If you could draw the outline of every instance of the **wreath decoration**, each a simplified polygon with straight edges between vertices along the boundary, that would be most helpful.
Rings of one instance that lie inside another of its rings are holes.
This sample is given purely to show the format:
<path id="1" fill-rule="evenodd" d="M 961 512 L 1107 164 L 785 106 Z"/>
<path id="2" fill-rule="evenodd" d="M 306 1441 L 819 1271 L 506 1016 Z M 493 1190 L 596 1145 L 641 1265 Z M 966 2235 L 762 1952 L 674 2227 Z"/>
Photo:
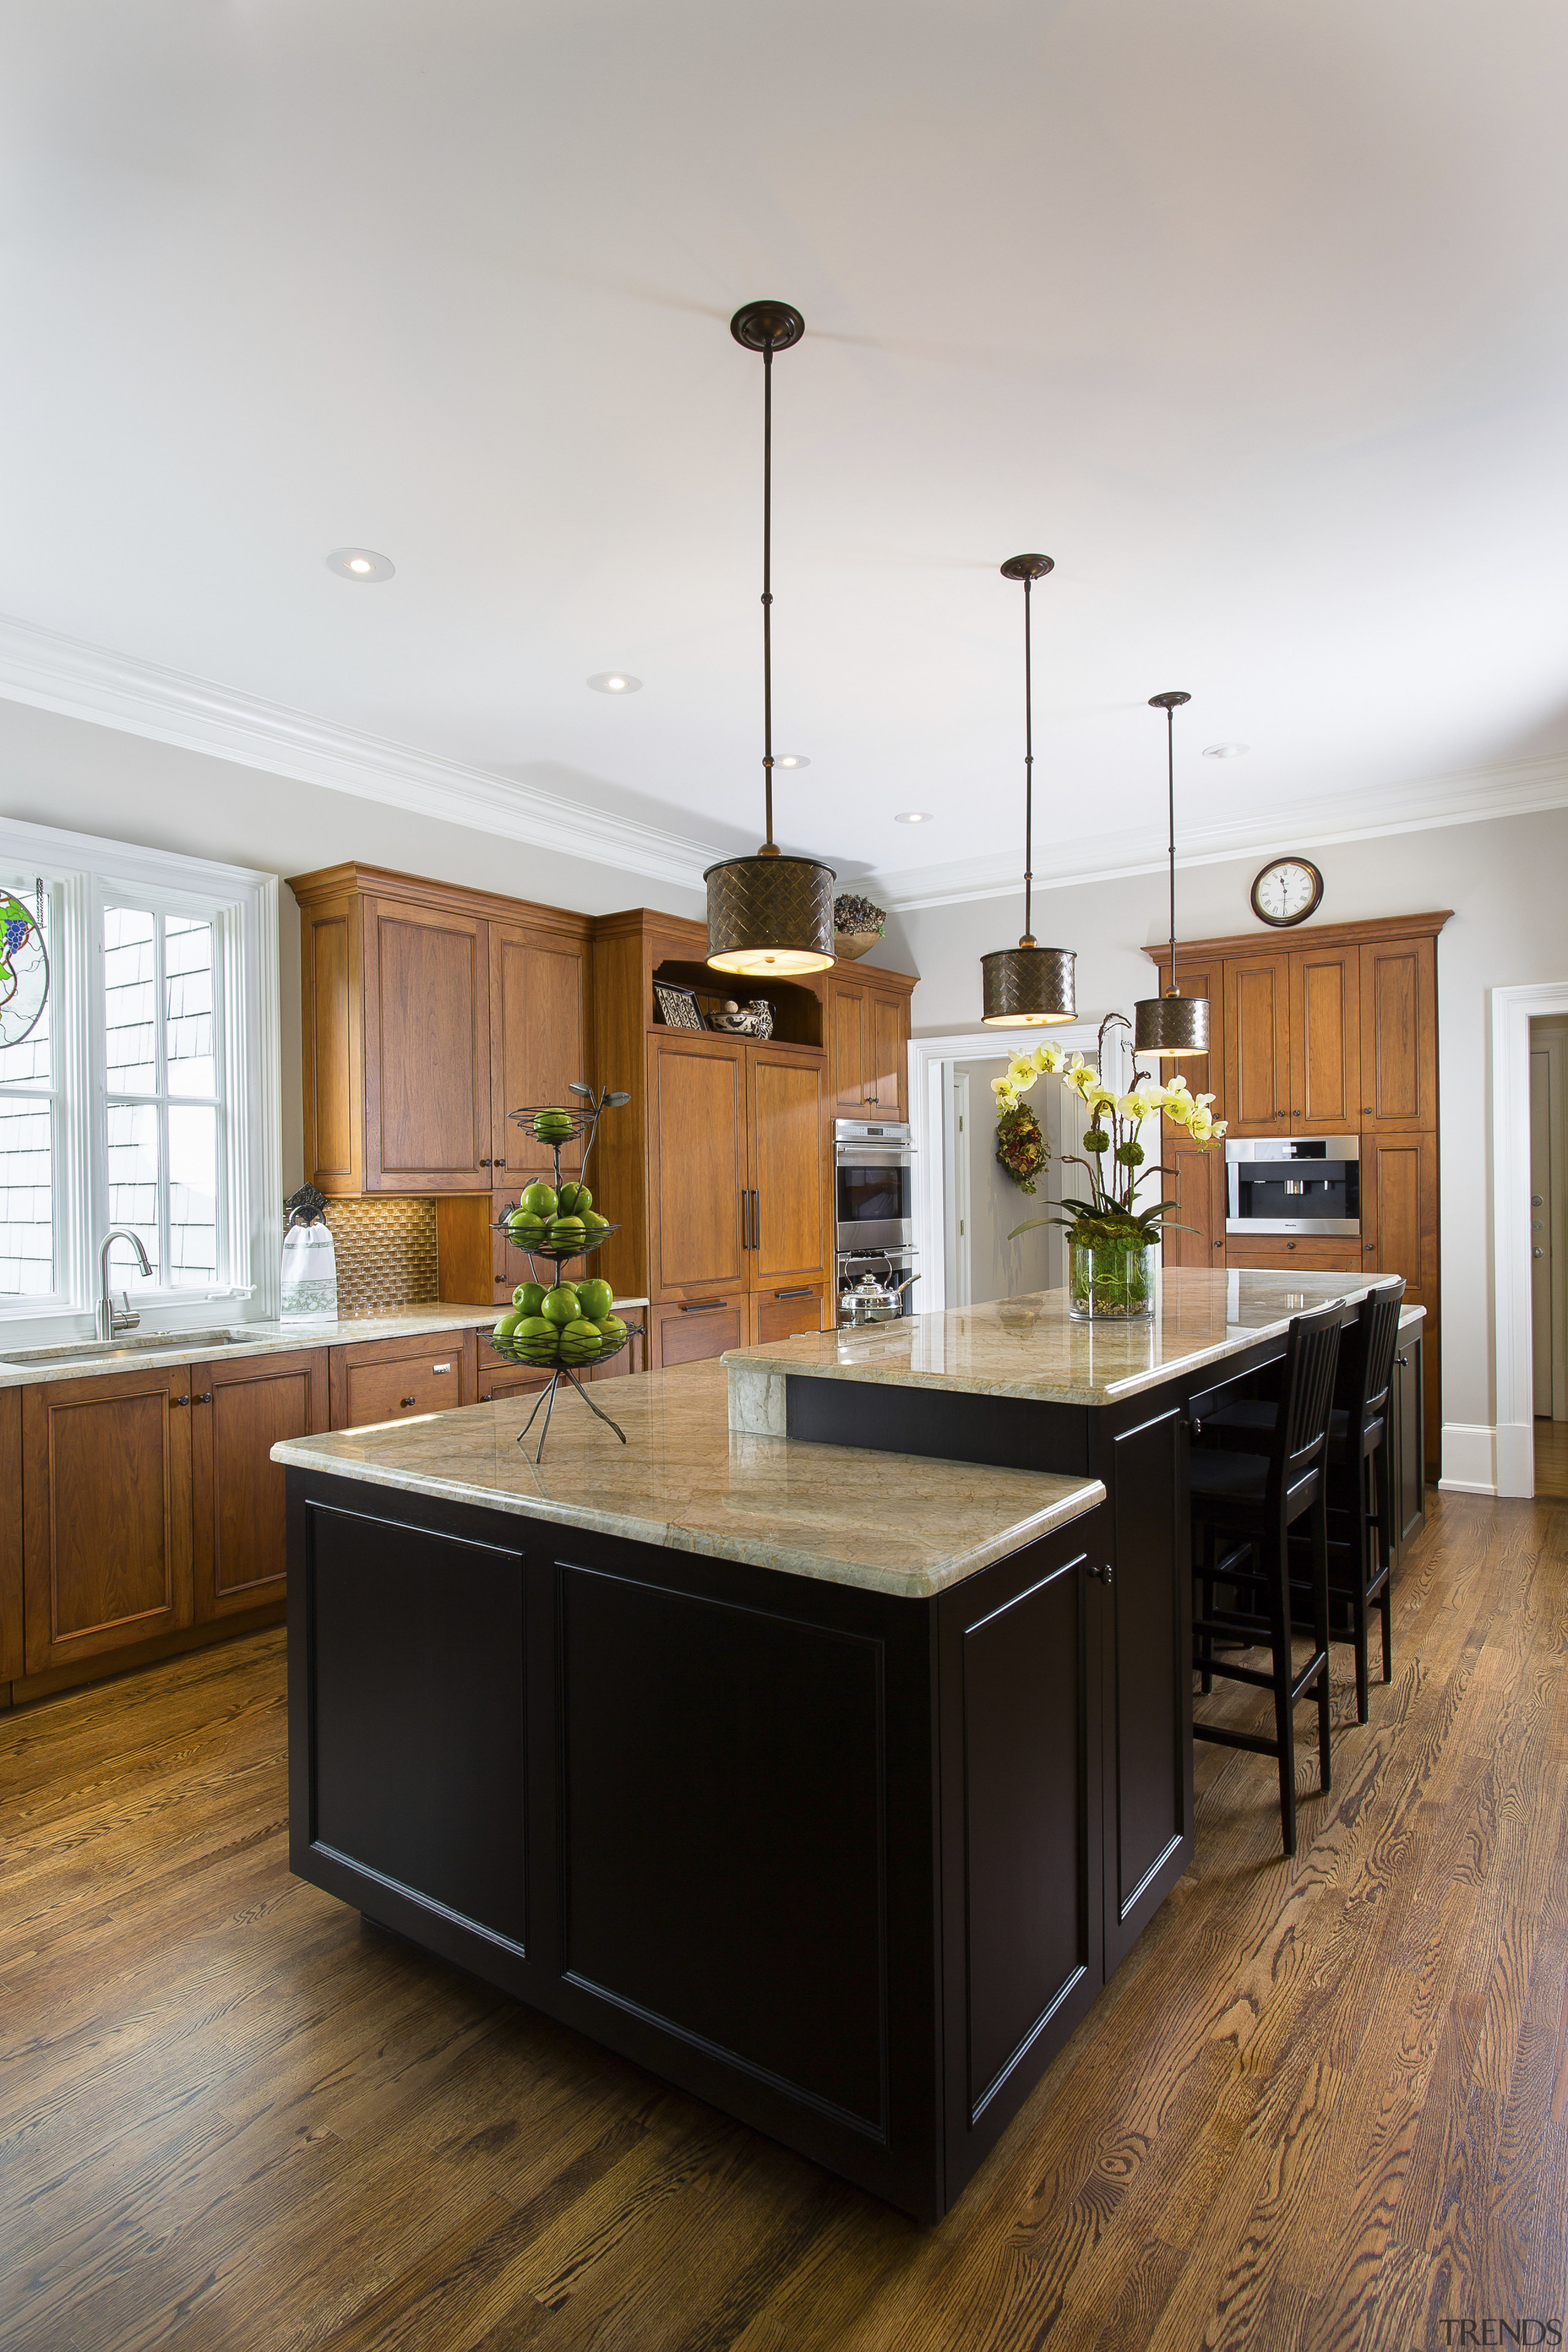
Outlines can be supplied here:
<path id="1" fill-rule="evenodd" d="M 1025 1103 L 1003 1111 L 998 1118 L 996 1134 L 996 1159 L 1020 1190 L 1033 1196 L 1036 1191 L 1036 1178 L 1047 1163 L 1048 1150 L 1035 1111 Z"/>

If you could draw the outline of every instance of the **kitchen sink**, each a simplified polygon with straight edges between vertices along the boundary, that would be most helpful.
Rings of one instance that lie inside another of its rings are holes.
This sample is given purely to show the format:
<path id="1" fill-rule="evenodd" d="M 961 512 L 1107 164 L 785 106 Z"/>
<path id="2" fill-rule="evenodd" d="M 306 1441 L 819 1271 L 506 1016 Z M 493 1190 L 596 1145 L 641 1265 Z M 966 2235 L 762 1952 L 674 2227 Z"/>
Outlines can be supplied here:
<path id="1" fill-rule="evenodd" d="M 253 1331 L 223 1328 L 142 1336 L 136 1333 L 125 1334 L 110 1342 L 94 1340 L 27 1349 L 9 1349 L 0 1360 L 9 1365 L 60 1365 L 159 1352 L 179 1354 L 214 1347 L 251 1342 L 258 1336 Z"/>

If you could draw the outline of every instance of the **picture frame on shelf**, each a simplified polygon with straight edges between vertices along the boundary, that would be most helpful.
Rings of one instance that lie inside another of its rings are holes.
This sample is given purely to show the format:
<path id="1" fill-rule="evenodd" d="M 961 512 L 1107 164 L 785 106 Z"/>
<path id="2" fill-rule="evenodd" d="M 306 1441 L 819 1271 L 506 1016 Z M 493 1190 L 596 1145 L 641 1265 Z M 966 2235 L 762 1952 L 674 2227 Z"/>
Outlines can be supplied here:
<path id="1" fill-rule="evenodd" d="M 668 1027 L 703 1032 L 707 1025 L 695 992 L 687 986 L 657 981 L 653 983 L 655 999 L 662 1023 Z"/>

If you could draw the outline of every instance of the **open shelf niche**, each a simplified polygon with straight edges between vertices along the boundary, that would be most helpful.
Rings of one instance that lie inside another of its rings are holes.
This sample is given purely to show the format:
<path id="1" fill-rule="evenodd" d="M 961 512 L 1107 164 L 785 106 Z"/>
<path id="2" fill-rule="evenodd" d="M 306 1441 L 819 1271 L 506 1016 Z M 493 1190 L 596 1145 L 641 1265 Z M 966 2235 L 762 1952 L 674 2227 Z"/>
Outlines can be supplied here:
<path id="1" fill-rule="evenodd" d="M 756 997 L 765 997 L 773 1008 L 773 1040 L 824 1050 L 823 997 L 808 982 L 784 980 L 763 981 L 736 975 L 721 975 L 701 961 L 667 959 L 655 967 L 653 980 L 693 991 L 706 1021 L 731 1002 L 742 1010 Z M 656 997 L 647 1008 L 650 1026 L 663 1027 Z"/>

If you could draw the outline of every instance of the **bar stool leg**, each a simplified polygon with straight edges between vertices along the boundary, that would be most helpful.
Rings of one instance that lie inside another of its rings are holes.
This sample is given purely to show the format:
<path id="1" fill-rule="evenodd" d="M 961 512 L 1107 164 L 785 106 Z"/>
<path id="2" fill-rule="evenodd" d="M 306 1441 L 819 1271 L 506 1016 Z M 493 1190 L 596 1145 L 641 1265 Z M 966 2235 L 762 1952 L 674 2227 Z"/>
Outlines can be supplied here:
<path id="1" fill-rule="evenodd" d="M 1290 1692 L 1292 1677 L 1291 1629 L 1285 1531 L 1281 1527 L 1278 1543 L 1267 1545 L 1274 1571 L 1269 1587 L 1274 1694 L 1283 1846 L 1286 1856 L 1293 1856 L 1297 1850 L 1294 1718 Z"/>
<path id="2" fill-rule="evenodd" d="M 1352 1601 L 1352 1623 L 1358 1723 L 1364 1725 L 1369 1721 L 1368 1612 L 1367 1588 L 1372 1577 L 1371 1553 L 1373 1538 L 1368 1487 L 1371 1464 L 1363 1455 L 1358 1465 L 1357 1507 L 1355 1514 L 1354 1571 L 1359 1585 Z"/>
<path id="3" fill-rule="evenodd" d="M 1314 1686 L 1318 1701 L 1321 1788 L 1326 1794 L 1331 1788 L 1331 1688 L 1329 1672 L 1328 1524 L 1327 1475 L 1320 1474 L 1317 1499 L 1312 1507 L 1313 1602 L 1314 1641 L 1323 1659 Z M 1364 1654 L 1364 1606 L 1360 1619 L 1361 1648 Z"/>
<path id="4" fill-rule="evenodd" d="M 1380 1566 L 1389 1569 L 1378 1597 L 1383 1643 L 1383 1679 L 1385 1684 L 1392 1683 L 1391 1604 L 1392 1601 L 1392 1562 L 1394 1541 L 1392 1473 L 1385 1423 L 1384 1441 L 1374 1450 L 1373 1464 L 1378 1511 L 1378 1554 Z"/>
<path id="5" fill-rule="evenodd" d="M 1213 1635 L 1205 1633 L 1203 1637 L 1201 1686 L 1202 1695 L 1212 1695 L 1213 1685 L 1212 1662 L 1213 1653 Z M 1201 1580 L 1202 1612 L 1205 1623 L 1213 1623 L 1215 1579 L 1205 1572 Z M 1205 1571 L 1213 1566 L 1215 1540 L 1213 1529 L 1205 1528 L 1203 1533 Z"/>

